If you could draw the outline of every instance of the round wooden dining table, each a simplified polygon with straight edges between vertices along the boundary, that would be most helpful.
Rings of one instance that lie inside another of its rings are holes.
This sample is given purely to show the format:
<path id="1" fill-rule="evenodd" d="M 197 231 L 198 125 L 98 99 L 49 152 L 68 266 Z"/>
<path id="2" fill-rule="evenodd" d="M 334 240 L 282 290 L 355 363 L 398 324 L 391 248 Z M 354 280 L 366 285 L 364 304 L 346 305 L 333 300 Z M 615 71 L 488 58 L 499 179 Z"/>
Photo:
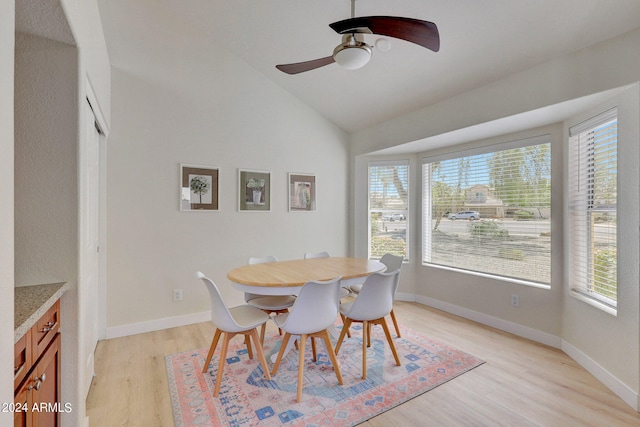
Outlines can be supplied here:
<path id="1" fill-rule="evenodd" d="M 321 281 L 330 280 L 338 276 L 342 277 L 341 286 L 347 287 L 357 283 L 362 283 L 370 274 L 385 270 L 385 265 L 378 261 L 361 258 L 339 257 L 300 259 L 245 265 L 228 271 L 227 278 L 232 281 L 235 288 L 244 292 L 255 293 L 263 295 L 297 295 L 304 284 L 310 281 Z"/>

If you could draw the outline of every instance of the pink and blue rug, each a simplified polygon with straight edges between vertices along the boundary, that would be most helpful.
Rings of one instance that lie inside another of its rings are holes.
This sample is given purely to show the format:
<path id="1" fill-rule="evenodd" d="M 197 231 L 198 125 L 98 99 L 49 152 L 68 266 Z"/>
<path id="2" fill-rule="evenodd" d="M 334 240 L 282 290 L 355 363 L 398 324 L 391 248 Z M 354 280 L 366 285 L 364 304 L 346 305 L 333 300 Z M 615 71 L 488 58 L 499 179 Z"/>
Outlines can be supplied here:
<path id="1" fill-rule="evenodd" d="M 371 345 L 367 353 L 367 380 L 361 378 L 361 325 L 353 325 L 351 338 L 345 338 L 338 357 L 344 382 L 343 386 L 339 385 L 322 341 L 317 339 L 318 362 L 311 361 L 310 344 L 305 347 L 310 351 L 305 360 L 303 399 L 301 403 L 296 403 L 298 351 L 294 349 L 283 360 L 277 374 L 270 381 L 266 380 L 257 359 L 250 360 L 241 338 L 235 338 L 230 344 L 224 371 L 223 382 L 218 399 L 212 396 L 218 363 L 219 346 L 212 360 L 207 375 L 201 372 L 208 348 L 166 356 L 167 372 L 174 417 L 175 427 L 212 426 L 350 426 L 356 425 L 434 388 L 480 365 L 484 362 L 471 355 L 406 328 L 402 328 L 402 338 L 393 338 L 403 366 L 397 366 L 380 327 L 373 328 Z M 276 334 L 266 337 L 264 349 L 269 363 L 269 356 L 278 352 L 282 337 Z"/>

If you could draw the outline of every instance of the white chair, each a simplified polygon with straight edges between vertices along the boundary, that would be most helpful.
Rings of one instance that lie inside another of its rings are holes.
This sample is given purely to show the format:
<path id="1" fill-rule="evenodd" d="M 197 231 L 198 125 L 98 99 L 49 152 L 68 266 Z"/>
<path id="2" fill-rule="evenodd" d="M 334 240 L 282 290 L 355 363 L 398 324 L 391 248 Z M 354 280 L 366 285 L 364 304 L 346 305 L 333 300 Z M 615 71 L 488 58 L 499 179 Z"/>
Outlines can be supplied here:
<path id="1" fill-rule="evenodd" d="M 305 343 L 307 338 L 311 337 L 313 360 L 316 361 L 316 350 L 314 338 L 318 337 L 324 340 L 325 346 L 334 368 L 339 384 L 343 385 L 343 381 L 337 359 L 330 340 L 328 329 L 334 324 L 339 309 L 339 301 L 340 277 L 329 281 L 319 282 L 307 282 L 301 290 L 294 305 L 289 313 L 281 314 L 273 318 L 275 322 L 285 333 L 272 373 L 275 377 L 288 343 L 292 335 L 299 335 L 299 343 L 298 379 L 297 390 L 297 402 L 301 402 L 302 396 L 304 364 Z"/>
<path id="2" fill-rule="evenodd" d="M 288 312 L 288 309 L 294 304 L 296 297 L 292 295 L 281 296 L 267 295 L 263 295 L 245 292 L 244 295 L 245 302 L 262 310 L 268 314 L 280 314 Z M 249 257 L 247 263 L 250 264 L 258 264 L 278 261 L 278 259 L 274 256 L 260 257 Z M 266 329 L 266 323 L 262 326 L 260 339 L 263 346 Z M 278 332 L 282 335 L 281 331 Z"/>
<path id="3" fill-rule="evenodd" d="M 392 310 L 393 302 L 393 297 L 397 288 L 399 276 L 399 269 L 391 272 L 377 273 L 368 276 L 362 288 L 355 301 L 341 304 L 340 313 L 345 317 L 345 322 L 337 342 L 335 350 L 338 353 L 346 333 L 353 322 L 363 322 L 362 332 L 362 378 L 366 380 L 366 351 L 370 343 L 371 325 L 378 324 L 382 326 L 386 337 L 395 359 L 397 367 L 401 364 L 388 328 L 385 317 Z"/>
<path id="4" fill-rule="evenodd" d="M 319 258 L 326 258 L 330 257 L 329 253 L 327 252 L 317 252 L 313 253 L 309 252 L 305 252 L 304 257 L 304 259 Z"/>
<path id="5" fill-rule="evenodd" d="M 385 271 L 390 272 L 401 269 L 403 260 L 403 257 L 390 254 L 385 254 L 380 260 L 386 267 Z M 390 314 L 392 320 L 396 331 L 397 337 L 401 337 L 399 326 L 393 309 L 392 307 Z M 359 294 L 362 288 L 363 283 L 354 285 L 350 286 L 350 291 L 354 294 Z"/>
<path id="6" fill-rule="evenodd" d="M 241 334 L 245 336 L 245 343 L 247 347 L 249 358 L 253 358 L 250 339 L 252 337 L 257 351 L 259 360 L 262 365 L 263 371 L 267 381 L 271 379 L 264 353 L 257 331 L 257 327 L 265 324 L 270 317 L 261 310 L 249 305 L 245 305 L 229 308 L 225 304 L 217 287 L 213 281 L 198 271 L 196 276 L 203 280 L 209 292 L 212 310 L 212 321 L 216 328 L 214 335 L 202 372 L 206 373 L 221 334 L 224 334 L 213 395 L 217 397 L 220 389 L 229 341 L 236 335 Z"/>
<path id="7" fill-rule="evenodd" d="M 322 252 L 305 252 L 304 257 L 304 259 L 321 258 L 326 258 L 330 257 L 330 253 L 324 251 Z M 341 287 L 340 292 L 340 298 L 343 298 L 347 296 L 351 293 L 349 289 Z"/>

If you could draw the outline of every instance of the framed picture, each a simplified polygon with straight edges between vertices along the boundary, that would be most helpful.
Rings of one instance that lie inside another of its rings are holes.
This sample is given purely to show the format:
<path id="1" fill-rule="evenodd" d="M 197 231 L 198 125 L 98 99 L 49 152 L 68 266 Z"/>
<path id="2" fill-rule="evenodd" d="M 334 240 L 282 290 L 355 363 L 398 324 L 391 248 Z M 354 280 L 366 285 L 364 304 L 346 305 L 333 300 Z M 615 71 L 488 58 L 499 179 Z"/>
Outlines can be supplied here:
<path id="1" fill-rule="evenodd" d="M 180 198 L 180 210 L 185 211 L 219 211 L 219 169 L 213 167 L 183 164 L 181 164 L 180 181 L 181 181 Z"/>
<path id="2" fill-rule="evenodd" d="M 239 192 L 238 196 L 239 202 L 239 211 L 271 211 L 270 201 L 271 195 L 270 191 L 271 185 L 271 172 L 267 171 L 247 170 L 239 169 Z"/>
<path id="3" fill-rule="evenodd" d="M 288 173 L 289 197 L 289 211 L 303 211 L 307 212 L 312 211 L 316 211 L 316 178 L 314 174 Z"/>

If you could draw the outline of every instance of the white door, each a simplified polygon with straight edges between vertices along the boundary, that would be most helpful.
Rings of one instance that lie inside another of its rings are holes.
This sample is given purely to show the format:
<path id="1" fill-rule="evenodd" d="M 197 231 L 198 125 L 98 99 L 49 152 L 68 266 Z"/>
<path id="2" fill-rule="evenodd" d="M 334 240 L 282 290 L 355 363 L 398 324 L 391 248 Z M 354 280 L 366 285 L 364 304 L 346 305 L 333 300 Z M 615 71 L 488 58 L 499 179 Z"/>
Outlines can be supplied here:
<path id="1" fill-rule="evenodd" d="M 85 105 L 85 136 L 81 142 L 80 155 L 81 208 L 80 212 L 81 234 L 81 240 L 79 297 L 81 321 L 80 342 L 83 359 L 85 365 L 83 387 L 83 394 L 85 398 L 89 390 L 94 373 L 94 354 L 99 334 L 99 257 L 100 181 L 100 152 L 99 148 L 100 136 L 96 127 L 94 114 L 88 102 Z"/>

